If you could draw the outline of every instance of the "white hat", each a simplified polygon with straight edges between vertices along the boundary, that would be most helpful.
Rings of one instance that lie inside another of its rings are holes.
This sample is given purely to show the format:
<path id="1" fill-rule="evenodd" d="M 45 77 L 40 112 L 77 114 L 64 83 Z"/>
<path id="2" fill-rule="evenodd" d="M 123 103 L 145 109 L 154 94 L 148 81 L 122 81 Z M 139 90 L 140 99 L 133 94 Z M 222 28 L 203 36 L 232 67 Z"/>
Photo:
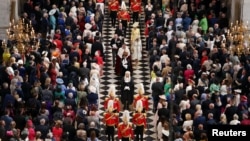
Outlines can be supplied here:
<path id="1" fill-rule="evenodd" d="M 144 88 L 144 87 L 143 83 L 140 83 L 138 87 L 138 91 L 140 91 L 141 90 L 143 94 L 145 93 Z"/>
<path id="2" fill-rule="evenodd" d="M 109 89 L 108 94 L 109 96 L 112 92 L 115 96 L 116 90 L 115 85 L 112 84 Z"/>
<path id="3" fill-rule="evenodd" d="M 96 92 L 96 88 L 94 86 L 90 85 L 89 87 L 89 91 L 93 93 L 95 93 Z"/>
<path id="4" fill-rule="evenodd" d="M 189 63 L 187 66 L 187 69 L 192 69 L 192 67 Z"/>
<path id="5" fill-rule="evenodd" d="M 166 100 L 166 96 L 164 95 L 159 95 L 159 98 L 165 100 Z"/>
<path id="6" fill-rule="evenodd" d="M 234 92 L 237 93 L 241 93 L 242 92 L 241 89 L 235 89 Z"/>
<path id="7" fill-rule="evenodd" d="M 123 116 L 121 117 L 123 117 L 123 121 L 126 121 L 126 119 L 128 123 L 130 118 L 129 112 L 130 111 L 126 110 L 123 112 Z"/>
<path id="8" fill-rule="evenodd" d="M 42 54 L 42 56 L 47 56 L 48 52 L 47 51 L 43 51 Z"/>
<path id="9" fill-rule="evenodd" d="M 14 71 L 12 67 L 7 67 L 6 70 L 9 75 L 13 75 L 14 73 Z"/>
<path id="10" fill-rule="evenodd" d="M 89 29 L 88 30 L 92 28 L 92 25 L 88 23 L 85 24 L 85 29 Z"/>
<path id="11" fill-rule="evenodd" d="M 49 15 L 54 15 L 56 13 L 56 9 L 53 9 L 49 11 Z"/>
<path id="12" fill-rule="evenodd" d="M 51 60 L 57 59 L 57 57 L 53 56 L 52 56 Z"/>
<path id="13" fill-rule="evenodd" d="M 132 26 L 133 28 L 134 26 L 134 28 L 139 26 L 139 22 L 135 22 Z"/>
<path id="14" fill-rule="evenodd" d="M 202 75 L 208 75 L 207 72 L 202 72 Z"/>
<path id="15" fill-rule="evenodd" d="M 22 65 L 23 65 L 23 60 L 19 59 L 17 62 L 17 64 Z"/>
<path id="16" fill-rule="evenodd" d="M 136 111 L 140 110 L 139 109 L 139 108 L 143 109 L 143 105 L 142 100 L 138 100 L 136 103 Z"/>
<path id="17" fill-rule="evenodd" d="M 114 100 L 109 100 L 107 105 L 107 109 L 113 108 L 111 109 L 113 109 Z"/>
<path id="18" fill-rule="evenodd" d="M 179 59 L 181 57 L 178 55 L 174 55 L 175 58 Z"/>
<path id="19" fill-rule="evenodd" d="M 123 10 L 127 10 L 127 8 L 125 2 L 126 1 L 122 1 L 121 8 Z"/>

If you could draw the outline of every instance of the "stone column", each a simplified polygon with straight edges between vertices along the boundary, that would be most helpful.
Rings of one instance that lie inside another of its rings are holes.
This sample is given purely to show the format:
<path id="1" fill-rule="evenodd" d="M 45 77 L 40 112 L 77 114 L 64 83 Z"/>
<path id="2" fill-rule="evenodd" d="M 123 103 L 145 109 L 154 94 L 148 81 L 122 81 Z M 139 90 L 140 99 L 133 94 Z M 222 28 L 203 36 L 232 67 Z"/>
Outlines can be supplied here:
<path id="1" fill-rule="evenodd" d="M 246 0 L 229 0 L 227 4 L 228 4 L 228 7 L 230 11 L 230 22 L 234 22 L 234 24 L 236 20 L 241 21 L 243 18 L 243 9 L 247 9 L 248 8 L 243 8 L 246 6 L 247 7 L 245 4 L 244 5 L 244 1 L 248 1 Z M 248 6 L 250 6 L 249 4 Z M 248 7 L 249 10 L 250 10 L 249 8 Z"/>
<path id="2" fill-rule="evenodd" d="M 8 28 L 10 20 L 10 4 L 11 0 L 0 0 L 0 18 L 1 16 L 0 25 L 0 39 L 6 39 L 6 29 Z"/>
<path id="3" fill-rule="evenodd" d="M 19 8 L 20 4 L 19 6 L 20 1 L 18 0 L 0 0 L 0 18 L 1 16 L 0 25 L 0 39 L 6 39 L 6 30 L 9 26 L 9 24 L 10 20 L 15 19 L 17 21 L 19 18 L 19 11 L 17 11 L 21 8 Z M 12 3 L 13 2 L 15 3 Z"/>
<path id="4" fill-rule="evenodd" d="M 248 21 L 250 25 L 250 15 L 249 17 L 250 10 L 250 1 L 248 0 L 242 0 L 242 18 L 243 22 L 245 22 L 246 23 Z"/>

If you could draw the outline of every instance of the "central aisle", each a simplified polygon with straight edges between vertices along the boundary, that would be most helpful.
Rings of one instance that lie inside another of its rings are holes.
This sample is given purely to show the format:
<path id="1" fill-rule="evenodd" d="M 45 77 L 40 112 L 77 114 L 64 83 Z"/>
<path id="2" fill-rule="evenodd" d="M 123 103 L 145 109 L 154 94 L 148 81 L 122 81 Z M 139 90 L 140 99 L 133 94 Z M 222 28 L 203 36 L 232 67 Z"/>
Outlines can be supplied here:
<path id="1" fill-rule="evenodd" d="M 100 104 L 99 108 L 100 114 L 101 119 L 103 119 L 103 114 L 105 110 L 103 106 L 105 98 L 106 98 L 108 91 L 110 85 L 113 84 L 116 86 L 116 90 L 117 90 L 116 94 L 119 98 L 120 96 L 120 79 L 121 78 L 116 75 L 115 76 L 114 68 L 112 64 L 112 51 L 110 45 L 111 38 L 113 37 L 115 30 L 111 27 L 111 23 L 108 12 L 108 5 L 106 2 L 105 7 L 105 14 L 103 26 L 103 41 L 106 49 L 105 52 L 105 62 L 103 70 L 103 77 L 101 78 L 100 93 Z M 149 90 L 150 82 L 150 74 L 148 57 L 147 52 L 145 48 L 146 43 L 146 39 L 144 35 L 144 30 L 145 26 L 144 21 L 144 13 L 143 11 L 140 15 L 140 22 L 141 38 L 143 45 L 143 51 L 142 55 L 143 55 L 142 59 L 139 63 L 138 67 L 137 68 L 133 68 L 133 73 L 132 75 L 134 79 L 135 87 L 135 94 L 137 91 L 137 86 L 140 82 L 144 84 L 145 94 L 146 95 L 150 96 Z M 147 113 L 147 125 L 148 123 L 147 129 L 144 135 L 144 140 L 147 141 L 152 141 L 156 140 L 156 135 L 154 131 L 155 131 L 153 124 L 154 114 L 153 116 L 152 109 L 152 99 L 150 98 L 149 101 L 149 110 Z M 127 35 L 125 39 L 126 46 L 130 46 L 130 39 L 132 24 L 132 20 L 129 25 L 127 31 Z M 105 127 L 103 123 L 101 121 L 101 135 L 100 140 L 104 141 L 108 140 L 105 134 Z M 120 122 L 122 121 L 121 118 L 123 110 L 120 113 Z M 117 140 L 117 135 L 115 135 L 115 136 Z M 132 113 L 131 111 L 131 115 L 132 117 Z"/>

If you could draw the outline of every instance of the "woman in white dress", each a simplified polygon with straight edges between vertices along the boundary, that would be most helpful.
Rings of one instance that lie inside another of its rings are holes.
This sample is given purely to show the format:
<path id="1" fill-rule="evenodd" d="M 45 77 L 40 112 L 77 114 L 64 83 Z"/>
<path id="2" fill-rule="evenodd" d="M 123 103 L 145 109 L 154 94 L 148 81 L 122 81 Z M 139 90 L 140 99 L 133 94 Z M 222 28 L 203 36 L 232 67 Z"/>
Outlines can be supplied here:
<path id="1" fill-rule="evenodd" d="M 192 23 L 192 29 L 194 34 L 196 34 L 199 26 L 198 27 L 199 21 L 197 16 L 195 16 L 195 18 Z"/>
<path id="2" fill-rule="evenodd" d="M 137 66 L 140 59 L 141 61 L 142 55 L 142 44 L 140 39 L 138 38 L 136 38 L 136 39 L 133 43 L 131 47 L 132 53 L 132 61 L 133 59 L 136 63 Z"/>

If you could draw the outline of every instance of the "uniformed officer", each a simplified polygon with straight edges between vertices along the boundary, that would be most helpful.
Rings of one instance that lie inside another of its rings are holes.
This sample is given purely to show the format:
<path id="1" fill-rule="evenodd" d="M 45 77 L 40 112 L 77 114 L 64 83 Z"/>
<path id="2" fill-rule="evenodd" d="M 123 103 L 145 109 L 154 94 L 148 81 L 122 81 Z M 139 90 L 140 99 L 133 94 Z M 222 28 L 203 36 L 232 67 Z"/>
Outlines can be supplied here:
<path id="1" fill-rule="evenodd" d="M 130 21 L 130 15 L 128 11 L 127 12 L 127 8 L 126 5 L 124 1 L 122 1 L 121 9 L 118 13 L 117 16 L 118 14 L 118 20 L 121 21 L 122 24 L 124 28 L 124 38 L 126 35 L 126 31 L 128 24 Z"/>
<path id="2" fill-rule="evenodd" d="M 121 139 L 121 141 L 129 141 L 134 138 L 134 134 L 133 130 L 132 123 L 129 122 L 129 111 L 127 110 L 126 109 L 123 113 L 123 122 L 118 125 L 118 139 Z"/>
<path id="3" fill-rule="evenodd" d="M 104 108 L 107 109 L 108 107 L 108 103 L 111 99 L 113 102 L 113 109 L 115 112 L 119 112 L 120 110 L 120 101 L 118 97 L 117 99 L 115 92 L 116 92 L 115 85 L 111 85 L 109 89 L 108 96 L 105 100 L 104 103 Z"/>
<path id="4" fill-rule="evenodd" d="M 147 111 L 149 109 L 148 104 L 149 106 L 148 101 L 148 96 L 145 96 L 144 93 L 145 93 L 144 90 L 144 86 L 141 82 L 139 85 L 138 92 L 139 93 L 134 96 L 134 100 L 133 105 L 135 109 L 136 107 L 136 105 L 139 100 L 141 100 L 143 105 L 143 111 Z"/>
<path id="5" fill-rule="evenodd" d="M 106 123 L 106 133 L 108 136 L 108 141 L 114 141 L 114 137 L 115 129 L 118 125 L 119 121 L 119 114 L 113 111 L 115 110 L 113 108 L 114 102 L 113 100 L 109 100 L 108 104 L 108 108 L 107 112 L 104 113 L 104 117 L 103 121 L 105 125 Z"/>
<path id="6" fill-rule="evenodd" d="M 133 13 L 132 16 L 133 20 L 133 24 L 135 22 L 139 22 L 139 15 L 141 11 L 141 4 L 139 0 L 133 0 L 131 3 L 130 8 Z"/>
<path id="7" fill-rule="evenodd" d="M 134 130 L 136 138 L 136 141 L 143 141 L 143 135 L 146 128 L 146 114 L 142 112 L 143 106 L 143 104 L 141 100 L 138 100 L 136 104 L 136 113 L 133 114 L 133 123 L 135 126 L 135 130 Z"/>
<path id="8" fill-rule="evenodd" d="M 119 2 L 116 0 L 111 0 L 109 3 L 110 16 L 112 25 L 112 27 L 115 27 L 117 15 L 117 13 L 119 9 Z"/>

